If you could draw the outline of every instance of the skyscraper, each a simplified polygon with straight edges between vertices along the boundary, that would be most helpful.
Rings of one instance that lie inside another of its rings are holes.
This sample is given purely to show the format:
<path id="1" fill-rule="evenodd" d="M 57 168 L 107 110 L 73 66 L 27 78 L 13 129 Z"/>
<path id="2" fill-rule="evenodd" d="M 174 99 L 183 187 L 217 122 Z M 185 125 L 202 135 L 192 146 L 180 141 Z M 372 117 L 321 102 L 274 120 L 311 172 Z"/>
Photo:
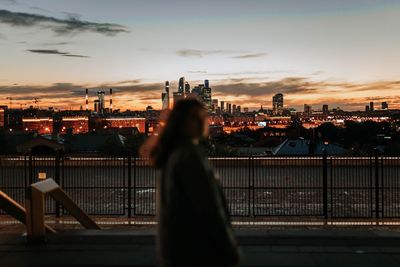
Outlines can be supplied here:
<path id="1" fill-rule="evenodd" d="M 182 94 L 184 94 L 185 86 L 185 79 L 186 78 L 182 77 L 179 79 L 178 88 L 178 92 Z"/>
<path id="2" fill-rule="evenodd" d="M 283 105 L 283 94 L 279 93 L 277 94 L 275 94 L 272 98 L 272 104 L 273 114 L 276 115 L 280 114 L 282 113 Z"/>
<path id="3" fill-rule="evenodd" d="M 170 99 L 169 94 L 169 81 L 166 81 L 165 84 L 165 92 L 163 92 L 161 96 L 162 104 L 162 109 L 165 110 L 170 108 L 170 102 L 169 104 Z"/>
<path id="4" fill-rule="evenodd" d="M 220 101 L 220 106 L 221 112 L 224 112 L 225 110 L 225 101 Z"/>
<path id="5" fill-rule="evenodd" d="M 227 103 L 227 111 L 230 115 L 232 112 L 232 104 L 231 103 Z"/>
<path id="6" fill-rule="evenodd" d="M 328 115 L 329 113 L 329 109 L 327 104 L 324 104 L 322 107 L 322 112 L 324 115 Z"/>
<path id="7" fill-rule="evenodd" d="M 113 109 L 113 100 L 112 95 L 113 97 L 113 92 L 112 88 L 109 89 L 110 97 L 110 101 L 109 99 L 110 103 L 109 112 L 112 113 Z"/>
<path id="8" fill-rule="evenodd" d="M 212 111 L 216 111 L 218 107 L 218 99 L 212 99 Z"/>
<path id="9" fill-rule="evenodd" d="M 100 113 L 104 113 L 105 103 L 104 104 L 105 98 L 105 92 L 103 91 L 98 91 L 98 112 Z"/>
<path id="10" fill-rule="evenodd" d="M 90 110 L 89 109 L 89 103 L 88 94 L 88 90 L 86 87 L 85 92 L 85 97 L 86 111 Z"/>
<path id="11" fill-rule="evenodd" d="M 95 100 L 94 101 L 94 111 L 98 113 L 100 112 L 99 107 L 99 100 L 97 99 Z"/>
<path id="12" fill-rule="evenodd" d="M 370 104 L 370 110 L 371 112 L 374 111 L 374 102 L 371 101 Z"/>
<path id="13" fill-rule="evenodd" d="M 306 104 L 304 104 L 304 114 L 307 115 L 311 115 L 312 111 L 312 107 L 310 105 Z"/>
<path id="14" fill-rule="evenodd" d="M 205 80 L 204 82 L 204 86 L 207 88 L 209 88 L 209 80 Z"/>
<path id="15" fill-rule="evenodd" d="M 185 82 L 185 87 L 184 85 L 185 93 L 185 94 L 189 94 L 190 92 L 190 84 L 187 82 Z"/>
<path id="16" fill-rule="evenodd" d="M 204 85 L 202 91 L 202 98 L 204 103 L 207 107 L 210 110 L 212 107 L 212 91 L 210 87 L 209 86 L 209 80 L 205 80 L 204 83 Z"/>

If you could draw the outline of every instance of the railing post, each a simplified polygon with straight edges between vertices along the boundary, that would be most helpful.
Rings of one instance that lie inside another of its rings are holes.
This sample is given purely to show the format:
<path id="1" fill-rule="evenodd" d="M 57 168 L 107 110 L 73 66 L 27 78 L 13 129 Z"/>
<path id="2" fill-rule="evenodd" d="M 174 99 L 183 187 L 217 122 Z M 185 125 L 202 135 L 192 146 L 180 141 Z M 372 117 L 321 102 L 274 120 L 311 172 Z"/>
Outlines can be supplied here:
<path id="1" fill-rule="evenodd" d="M 375 218 L 378 219 L 379 219 L 379 210 L 380 212 L 379 205 L 379 188 L 380 190 L 379 183 L 379 162 L 378 151 L 375 147 L 374 152 L 374 157 L 375 181 Z"/>
<path id="2" fill-rule="evenodd" d="M 254 182 L 254 174 L 255 170 L 254 163 L 255 162 L 253 157 L 251 155 L 249 158 L 249 214 L 251 217 L 255 217 L 255 201 Z"/>
<path id="3" fill-rule="evenodd" d="M 132 163 L 132 159 L 131 155 L 128 155 L 128 218 L 131 218 L 132 216 L 132 176 L 131 172 Z"/>
<path id="4" fill-rule="evenodd" d="M 29 176 L 29 185 L 33 183 L 33 158 L 32 153 L 33 152 L 29 151 L 29 160 L 28 164 Z"/>
<path id="5" fill-rule="evenodd" d="M 325 220 L 329 219 L 328 218 L 328 168 L 327 163 L 328 165 L 327 158 L 327 152 L 325 148 L 323 151 L 323 158 L 322 156 L 323 162 L 323 215 Z"/>
<path id="6" fill-rule="evenodd" d="M 60 185 L 60 152 L 61 151 L 57 150 L 55 158 L 55 182 Z M 56 200 L 55 206 L 56 204 L 56 216 L 57 218 L 60 217 L 60 202 L 59 204 Z"/>

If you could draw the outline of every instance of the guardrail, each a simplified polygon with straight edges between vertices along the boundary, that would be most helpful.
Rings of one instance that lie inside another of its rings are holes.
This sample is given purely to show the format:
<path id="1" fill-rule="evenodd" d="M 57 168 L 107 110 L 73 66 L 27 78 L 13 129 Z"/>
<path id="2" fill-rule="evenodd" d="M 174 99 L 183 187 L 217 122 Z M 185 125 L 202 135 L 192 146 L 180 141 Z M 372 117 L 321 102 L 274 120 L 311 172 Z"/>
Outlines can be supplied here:
<path id="1" fill-rule="evenodd" d="M 341 219 L 350 218 L 383 219 L 400 218 L 400 157 L 387 157 L 375 155 L 370 157 L 337 157 L 325 155 L 321 156 L 297 156 L 226 158 L 209 158 L 220 178 L 220 182 L 225 194 L 231 215 L 241 217 L 301 217 L 305 219 Z M 140 216 L 154 216 L 156 208 L 156 187 L 157 171 L 150 166 L 148 159 L 128 157 L 76 156 L 53 157 L 33 156 L 24 156 L 20 157 L 0 157 L 0 188 L 23 206 L 27 185 L 38 181 L 38 173 L 44 173 L 53 178 L 87 214 L 103 216 L 116 216 L 130 218 Z M 44 210 L 46 214 L 61 216 L 69 213 L 54 201 L 47 201 Z"/>
<path id="2" fill-rule="evenodd" d="M 9 215 L 23 224 L 26 224 L 26 212 L 25 208 L 18 203 L 6 194 L 4 192 L 0 191 L 0 210 L 2 210 L 7 214 Z M 51 227 L 45 224 L 43 224 L 44 230 L 49 233 L 51 233 L 55 232 Z"/>
<path id="3" fill-rule="evenodd" d="M 60 204 L 78 221 L 87 229 L 101 229 L 61 188 L 60 186 L 51 179 L 46 180 L 30 185 L 27 192 L 25 205 L 26 207 L 26 215 L 27 237 L 28 241 L 33 242 L 44 242 L 46 230 L 45 223 L 44 209 L 45 195 L 49 196 L 56 200 Z"/>

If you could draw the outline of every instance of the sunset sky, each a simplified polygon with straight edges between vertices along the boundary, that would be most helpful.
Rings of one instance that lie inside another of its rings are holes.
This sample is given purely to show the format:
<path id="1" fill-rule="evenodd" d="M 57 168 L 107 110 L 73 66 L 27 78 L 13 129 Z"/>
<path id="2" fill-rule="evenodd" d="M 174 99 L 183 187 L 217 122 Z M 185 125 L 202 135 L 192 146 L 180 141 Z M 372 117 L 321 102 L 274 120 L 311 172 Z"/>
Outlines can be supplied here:
<path id="1" fill-rule="evenodd" d="M 165 80 L 171 81 L 173 92 L 180 76 L 184 76 L 193 86 L 205 79 L 209 79 L 215 98 L 236 103 L 248 108 L 271 107 L 271 95 L 280 92 L 285 95 L 285 105 L 301 109 L 304 103 L 312 104 L 316 110 L 323 104 L 350 110 L 362 109 L 370 101 L 387 101 L 391 108 L 400 108 L 400 0 L 349 0 L 345 1 L 295 0 L 263 1 L 257 0 L 147 1 L 70 0 L 66 1 L 46 0 L 0 0 L 0 105 L 8 103 L 7 97 L 13 97 L 13 107 L 33 105 L 33 97 L 41 97 L 41 107 L 78 108 L 84 104 L 84 88 L 89 88 L 93 100 L 98 89 L 111 87 L 115 89 L 114 108 L 144 109 L 148 104 L 156 108 L 161 108 L 160 94 Z"/>

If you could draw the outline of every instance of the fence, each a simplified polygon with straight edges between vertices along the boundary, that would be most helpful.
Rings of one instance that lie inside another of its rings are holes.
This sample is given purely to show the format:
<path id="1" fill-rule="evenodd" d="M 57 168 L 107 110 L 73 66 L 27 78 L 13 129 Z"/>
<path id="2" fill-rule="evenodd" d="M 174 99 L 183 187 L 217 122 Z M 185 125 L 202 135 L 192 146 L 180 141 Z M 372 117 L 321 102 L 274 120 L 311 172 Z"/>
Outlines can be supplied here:
<path id="1" fill-rule="evenodd" d="M 325 155 L 317 156 L 295 157 L 291 156 L 281 157 L 209 158 L 220 178 L 220 182 L 225 194 L 231 215 L 245 217 L 298 217 L 322 219 L 347 218 L 400 218 L 400 158 L 379 156 L 367 157 L 334 157 Z M 84 211 L 92 215 L 133 217 L 138 216 L 154 216 L 156 208 L 156 171 L 150 165 L 148 159 L 125 157 L 54 156 L 50 157 L 36 156 L 2 156 L 0 160 L 0 189 L 24 205 L 25 189 L 30 183 L 37 181 L 38 173 L 43 172 L 57 181 L 61 186 Z M 46 213 L 61 216 L 67 212 L 62 209 L 53 201 L 47 201 Z"/>

